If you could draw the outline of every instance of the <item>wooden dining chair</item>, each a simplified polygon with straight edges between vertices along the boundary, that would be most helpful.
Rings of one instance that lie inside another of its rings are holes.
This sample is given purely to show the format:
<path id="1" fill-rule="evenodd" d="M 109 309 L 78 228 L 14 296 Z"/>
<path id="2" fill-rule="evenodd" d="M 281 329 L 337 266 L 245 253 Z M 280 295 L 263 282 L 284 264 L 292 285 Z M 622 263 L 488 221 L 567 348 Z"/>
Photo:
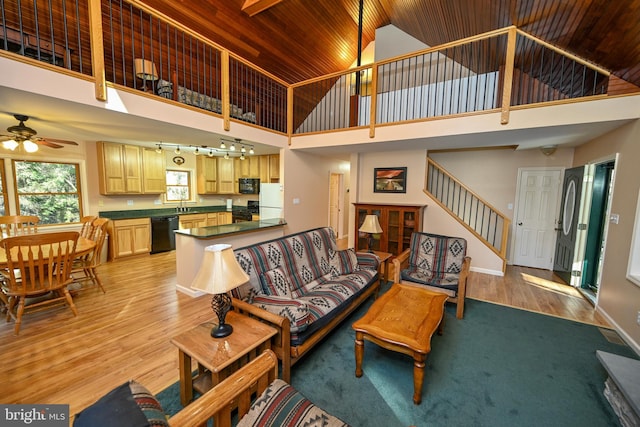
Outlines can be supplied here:
<path id="1" fill-rule="evenodd" d="M 7 215 L 3 216 L 0 216 L 0 229 L 3 237 L 7 237 L 19 235 L 36 233 L 39 220 L 38 216 L 22 215 Z"/>
<path id="2" fill-rule="evenodd" d="M 68 232 L 47 233 L 9 237 L 0 241 L 0 247 L 5 251 L 7 259 L 7 279 L 2 285 L 2 290 L 8 301 L 8 317 L 15 320 L 15 335 L 19 334 L 22 318 L 25 311 L 52 304 L 65 303 L 69 305 L 74 315 L 78 314 L 67 286 L 71 281 L 71 268 L 79 234 L 76 230 Z"/>
<path id="3" fill-rule="evenodd" d="M 81 227 L 80 232 L 80 236 L 87 238 L 92 239 L 92 238 L 94 231 L 94 227 L 93 223 L 96 218 L 96 216 L 85 216 L 80 219 Z"/>
<path id="4" fill-rule="evenodd" d="M 98 218 L 93 221 L 93 233 L 91 239 L 95 242 L 95 246 L 93 250 L 87 254 L 74 260 L 73 264 L 72 273 L 73 284 L 80 284 L 80 289 L 72 285 L 71 289 L 75 291 L 85 288 L 85 284 L 90 283 L 100 288 L 104 293 L 106 292 L 97 273 L 97 268 L 101 263 L 102 248 L 107 234 L 107 230 L 109 219 L 105 218 Z"/>

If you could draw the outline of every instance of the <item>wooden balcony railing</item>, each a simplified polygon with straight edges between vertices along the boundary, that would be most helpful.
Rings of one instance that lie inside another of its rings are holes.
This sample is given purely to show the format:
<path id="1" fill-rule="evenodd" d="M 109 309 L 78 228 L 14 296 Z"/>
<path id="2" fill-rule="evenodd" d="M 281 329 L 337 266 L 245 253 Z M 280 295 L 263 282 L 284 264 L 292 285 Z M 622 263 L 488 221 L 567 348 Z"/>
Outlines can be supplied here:
<path id="1" fill-rule="evenodd" d="M 199 109 L 223 117 L 226 131 L 234 120 L 291 136 L 369 126 L 372 138 L 377 126 L 469 114 L 501 111 L 501 123 L 508 123 L 510 109 L 536 104 L 607 95 L 611 85 L 608 72 L 511 27 L 290 85 L 177 22 L 139 3 L 132 4 L 124 0 L 58 0 L 53 6 L 49 0 L 0 1 L 0 54 L 96 81 L 96 98 L 106 100 L 106 82 L 135 91 L 141 91 L 187 107 Z M 615 93 L 619 95 L 622 85 L 616 83 Z"/>

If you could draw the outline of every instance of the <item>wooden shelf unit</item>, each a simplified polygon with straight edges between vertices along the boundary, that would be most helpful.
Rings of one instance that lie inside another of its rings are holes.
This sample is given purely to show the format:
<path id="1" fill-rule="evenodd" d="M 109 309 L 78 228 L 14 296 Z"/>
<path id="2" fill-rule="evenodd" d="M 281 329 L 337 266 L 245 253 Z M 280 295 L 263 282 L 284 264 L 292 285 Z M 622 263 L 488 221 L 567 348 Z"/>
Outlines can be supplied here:
<path id="1" fill-rule="evenodd" d="M 371 249 L 384 252 L 388 252 L 396 256 L 409 247 L 411 234 L 415 231 L 422 231 L 422 219 L 423 211 L 426 205 L 375 204 L 369 203 L 355 203 L 355 249 L 362 251 L 367 249 L 368 234 L 359 232 L 359 229 L 365 219 L 366 215 L 373 214 L 377 215 L 381 227 L 384 231 L 379 235 L 374 237 Z"/>

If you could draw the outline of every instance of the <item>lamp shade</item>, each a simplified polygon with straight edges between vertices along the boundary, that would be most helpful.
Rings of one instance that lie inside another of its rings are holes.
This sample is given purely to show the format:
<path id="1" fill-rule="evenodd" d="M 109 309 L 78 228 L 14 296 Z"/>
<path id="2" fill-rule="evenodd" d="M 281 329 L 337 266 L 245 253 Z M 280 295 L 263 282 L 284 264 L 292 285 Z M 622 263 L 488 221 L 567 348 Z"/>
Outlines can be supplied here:
<path id="1" fill-rule="evenodd" d="M 148 60 L 140 58 L 135 58 L 134 63 L 135 73 L 137 77 L 143 80 L 158 80 L 158 74 L 154 63 Z"/>
<path id="2" fill-rule="evenodd" d="M 373 234 L 382 233 L 382 229 L 379 223 L 377 215 L 370 214 L 372 215 L 366 215 L 365 219 L 362 225 L 359 229 L 360 232 L 371 233 Z"/>
<path id="3" fill-rule="evenodd" d="M 205 247 L 202 263 L 199 271 L 191 285 L 192 289 L 200 290 L 210 294 L 223 294 L 245 283 L 249 280 L 249 276 L 244 272 L 238 263 L 233 252 L 231 245 L 227 244 L 218 244 Z"/>

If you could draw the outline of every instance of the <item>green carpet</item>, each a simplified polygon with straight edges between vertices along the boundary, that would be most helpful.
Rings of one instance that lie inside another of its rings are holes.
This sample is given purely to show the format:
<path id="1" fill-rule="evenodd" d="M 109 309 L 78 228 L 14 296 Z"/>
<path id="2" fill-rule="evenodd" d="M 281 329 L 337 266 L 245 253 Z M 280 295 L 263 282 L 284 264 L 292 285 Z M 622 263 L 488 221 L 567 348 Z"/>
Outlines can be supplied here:
<path id="1" fill-rule="evenodd" d="M 432 350 L 427 359 L 422 405 L 413 405 L 413 370 L 411 357 L 382 349 L 366 341 L 363 367 L 364 376 L 355 378 L 354 343 L 355 335 L 350 325 L 363 314 L 370 303 L 362 307 L 292 369 L 292 384 L 302 393 L 317 404 L 355 427 L 438 426 L 615 426 L 620 424 L 602 393 L 607 374 L 596 358 L 595 351 L 601 350 L 630 357 L 637 357 L 629 347 L 609 342 L 596 327 L 474 300 L 467 300 L 464 320 L 455 319 L 455 306 L 447 304 L 444 334 L 432 338 Z M 174 413 L 180 409 L 177 383 L 157 395 L 167 413 Z"/>

